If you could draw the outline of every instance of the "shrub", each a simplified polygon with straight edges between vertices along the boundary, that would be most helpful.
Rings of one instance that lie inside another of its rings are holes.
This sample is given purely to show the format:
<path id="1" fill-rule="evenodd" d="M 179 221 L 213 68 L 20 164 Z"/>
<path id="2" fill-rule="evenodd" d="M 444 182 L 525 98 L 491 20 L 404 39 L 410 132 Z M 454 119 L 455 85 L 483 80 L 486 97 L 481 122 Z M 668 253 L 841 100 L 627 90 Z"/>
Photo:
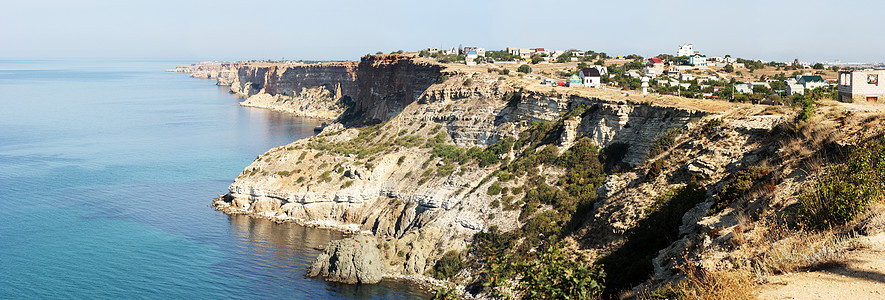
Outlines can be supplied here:
<path id="1" fill-rule="evenodd" d="M 722 126 L 725 122 L 721 119 L 717 118 L 713 119 L 712 119 L 706 123 L 702 126 L 702 132 L 704 135 L 708 135 L 713 133 L 716 127 Z"/>
<path id="2" fill-rule="evenodd" d="M 712 209 L 715 212 L 720 211 L 750 191 L 753 186 L 754 186 L 770 173 L 767 167 L 751 166 L 746 169 L 736 172 L 733 180 L 723 187 L 715 204 Z"/>
<path id="3" fill-rule="evenodd" d="M 814 101 L 809 99 L 804 99 L 802 102 L 802 108 L 800 112 L 796 116 L 794 120 L 795 123 L 799 123 L 805 121 L 809 119 L 813 116 L 815 108 Z"/>
<path id="4" fill-rule="evenodd" d="M 648 155 L 649 158 L 654 157 L 668 150 L 674 146 L 676 137 L 681 133 L 681 129 L 678 128 L 674 128 L 669 130 L 663 135 L 654 141 Z"/>
<path id="5" fill-rule="evenodd" d="M 405 160 L 406 157 L 404 156 L 400 156 L 397 161 L 397 166 L 402 165 L 402 164 Z"/>
<path id="6" fill-rule="evenodd" d="M 279 171 L 278 170 L 277 175 L 285 177 L 287 177 L 291 175 L 291 172 L 289 171 Z"/>
<path id="7" fill-rule="evenodd" d="M 442 75 L 437 78 L 437 83 L 443 83 L 448 80 L 449 77 L 446 75 Z"/>
<path id="8" fill-rule="evenodd" d="M 809 189 L 803 191 L 799 198 L 800 207 L 798 211 L 799 221 L 810 228 L 819 229 L 825 229 L 844 224 L 865 210 L 872 201 L 881 201 L 885 187 L 885 139 L 880 137 L 876 140 L 870 140 L 865 142 L 852 152 L 844 164 L 828 166 L 829 173 Z"/>
<path id="9" fill-rule="evenodd" d="M 667 164 L 666 161 L 662 160 L 656 160 L 650 164 L 647 172 L 645 177 L 646 181 L 652 181 L 660 175 L 663 171 L 663 169 L 667 168 Z"/>
<path id="10" fill-rule="evenodd" d="M 353 185 L 354 181 L 353 180 L 349 180 L 345 182 L 341 185 L 341 188 L 347 188 Z"/>
<path id="11" fill-rule="evenodd" d="M 517 70 L 518 72 L 523 73 L 530 73 L 532 72 L 532 68 L 530 66 L 526 65 L 521 65 Z"/>
<path id="12" fill-rule="evenodd" d="M 487 190 L 487 194 L 490 195 L 496 195 L 500 194 L 502 189 L 499 185 L 495 184 L 492 184 Z"/>
<path id="13" fill-rule="evenodd" d="M 463 264 L 459 252 L 454 250 L 449 250 L 451 251 L 446 252 L 441 259 L 437 261 L 433 268 L 434 272 L 434 277 L 441 279 L 447 279 L 452 277 L 458 273 L 463 268 Z"/>
<path id="14" fill-rule="evenodd" d="M 523 299 L 593 299 L 599 296 L 604 288 L 605 273 L 601 266 L 591 265 L 584 262 L 572 262 L 562 251 L 551 247 L 544 251 L 538 259 L 519 265 L 519 273 L 523 276 L 517 288 Z M 583 256 L 579 257 L 583 261 Z"/>

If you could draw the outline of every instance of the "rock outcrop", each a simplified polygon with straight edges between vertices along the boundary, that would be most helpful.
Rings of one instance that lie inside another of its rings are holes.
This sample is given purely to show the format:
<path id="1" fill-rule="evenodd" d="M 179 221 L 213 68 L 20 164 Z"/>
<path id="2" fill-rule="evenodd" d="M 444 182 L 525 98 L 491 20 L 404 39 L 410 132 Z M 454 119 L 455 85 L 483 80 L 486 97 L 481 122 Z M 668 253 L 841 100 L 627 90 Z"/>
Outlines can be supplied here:
<path id="1" fill-rule="evenodd" d="M 466 74 L 440 68 L 428 62 L 417 63 L 401 58 L 383 57 L 376 60 L 363 58 L 359 74 L 373 70 L 392 74 L 372 76 L 371 85 L 359 79 L 361 96 L 370 99 L 356 98 L 352 117 L 338 119 L 352 124 L 384 122 L 372 127 L 352 127 L 334 123 L 319 135 L 269 150 L 245 169 L 230 187 L 228 198 L 215 204 L 224 209 L 304 224 L 339 228 L 371 234 L 378 238 L 387 272 L 394 274 L 425 274 L 446 250 L 466 250 L 473 235 L 494 226 L 504 231 L 520 229 L 519 210 L 508 210 L 496 204 L 503 196 L 486 193 L 492 183 L 512 189 L 521 188 L 523 181 L 499 182 L 487 179 L 498 169 L 473 165 L 448 165 L 431 152 L 435 149 L 422 146 L 426 140 L 444 134 L 444 143 L 465 147 L 487 146 L 507 137 L 517 138 L 534 121 L 556 121 L 565 113 L 580 106 L 586 110 L 563 130 L 557 146 L 564 151 L 578 138 L 589 137 L 601 146 L 622 142 L 629 150 L 624 162 L 635 165 L 644 161 L 650 145 L 670 128 L 680 128 L 704 116 L 706 112 L 612 99 L 586 91 L 581 93 L 536 90 L 520 81 L 485 73 Z M 626 177 L 609 187 L 615 193 L 632 179 Z M 434 73 L 448 76 L 444 82 L 435 83 Z M 408 144 L 411 139 L 421 143 Z"/>
<path id="2" fill-rule="evenodd" d="M 372 284 L 380 282 L 385 273 L 383 257 L 380 250 L 380 245 L 374 236 L 359 235 L 331 242 L 326 249 L 309 268 L 308 275 L 312 277 L 321 276 L 327 280 L 349 284 Z"/>

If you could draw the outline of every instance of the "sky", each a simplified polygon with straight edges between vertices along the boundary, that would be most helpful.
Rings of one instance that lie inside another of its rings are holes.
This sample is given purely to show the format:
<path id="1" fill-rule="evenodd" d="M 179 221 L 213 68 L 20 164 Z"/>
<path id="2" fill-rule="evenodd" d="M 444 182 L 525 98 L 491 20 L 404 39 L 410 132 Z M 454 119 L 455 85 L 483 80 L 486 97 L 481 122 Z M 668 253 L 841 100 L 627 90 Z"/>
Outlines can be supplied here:
<path id="1" fill-rule="evenodd" d="M 58 58 L 81 57 L 136 58 L 185 58 L 199 60 L 296 59 L 317 60 L 354 60 L 368 53 L 402 50 L 413 51 L 429 47 L 479 46 L 488 49 L 503 49 L 507 47 L 592 50 L 613 55 L 637 54 L 647 56 L 674 54 L 678 45 L 687 43 L 708 56 L 731 56 L 753 59 L 791 61 L 796 58 L 804 61 L 885 62 L 885 24 L 880 16 L 885 9 L 885 1 L 830 0 L 776 1 L 663 0 L 659 1 L 460 1 L 349 1 L 331 0 L 305 1 L 153 0 L 149 1 L 71 0 L 0 0 L 0 58 Z"/>

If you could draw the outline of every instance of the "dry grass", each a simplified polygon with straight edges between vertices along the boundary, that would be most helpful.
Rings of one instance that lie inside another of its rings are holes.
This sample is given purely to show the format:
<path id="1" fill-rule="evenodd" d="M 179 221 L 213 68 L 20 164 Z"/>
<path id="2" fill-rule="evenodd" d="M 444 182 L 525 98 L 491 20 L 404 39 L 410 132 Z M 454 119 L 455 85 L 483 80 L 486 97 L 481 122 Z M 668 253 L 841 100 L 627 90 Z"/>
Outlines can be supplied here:
<path id="1" fill-rule="evenodd" d="M 780 141 L 780 147 L 783 151 L 781 157 L 788 158 L 803 159 L 809 157 L 824 145 L 839 140 L 844 137 L 844 132 L 836 129 L 836 124 L 832 122 L 825 122 L 815 117 L 805 122 L 798 124 L 790 122 L 781 124 L 781 129 L 789 137 Z"/>
<path id="2" fill-rule="evenodd" d="M 788 273 L 803 270 L 812 270 L 825 266 L 844 262 L 846 252 L 861 246 L 855 236 L 850 234 L 840 234 L 834 231 L 829 231 L 814 233 L 802 231 L 796 232 L 791 232 L 787 229 L 776 228 L 771 230 L 784 232 L 774 232 L 773 236 L 787 235 L 787 237 L 773 242 L 768 247 L 762 247 L 761 252 L 751 259 L 752 267 L 759 278 L 763 280 L 765 276 L 777 274 Z"/>
<path id="3" fill-rule="evenodd" d="M 734 270 L 708 271 L 701 268 L 689 265 L 679 268 L 686 277 L 675 284 L 668 284 L 654 291 L 643 291 L 636 296 L 641 299 L 700 299 L 709 300 L 726 299 L 730 300 L 735 299 L 756 299 L 755 283 L 751 273 L 743 270 Z"/>

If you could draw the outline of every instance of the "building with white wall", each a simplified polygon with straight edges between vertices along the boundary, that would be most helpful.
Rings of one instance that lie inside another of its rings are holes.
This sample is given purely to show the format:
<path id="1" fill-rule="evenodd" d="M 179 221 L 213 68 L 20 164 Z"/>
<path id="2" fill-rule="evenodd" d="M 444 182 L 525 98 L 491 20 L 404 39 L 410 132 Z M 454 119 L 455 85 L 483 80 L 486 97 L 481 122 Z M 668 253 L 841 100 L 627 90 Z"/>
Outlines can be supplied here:
<path id="1" fill-rule="evenodd" d="M 838 83 L 839 100 L 845 102 L 857 102 L 862 101 L 875 102 L 879 102 L 885 99 L 885 87 L 881 81 L 885 78 L 885 70 L 866 70 L 862 71 L 840 71 Z"/>
<path id="2" fill-rule="evenodd" d="M 601 77 L 602 73 L 599 69 L 595 67 L 589 68 L 584 68 L 579 72 L 582 82 L 585 87 L 590 87 L 597 88 L 601 87 Z"/>
<path id="3" fill-rule="evenodd" d="M 479 47 L 464 47 L 462 51 L 465 53 L 468 53 L 472 51 L 476 53 L 477 56 L 481 57 L 485 57 L 485 52 L 487 51 L 483 48 Z"/>
<path id="4" fill-rule="evenodd" d="M 678 47 L 677 54 L 676 56 L 684 56 L 686 57 L 691 55 L 694 54 L 693 48 L 693 44 L 683 44 Z"/>
<path id="5" fill-rule="evenodd" d="M 705 67 L 707 66 L 706 57 L 705 55 L 696 54 L 692 54 L 689 58 L 689 64 L 696 67 Z"/>

